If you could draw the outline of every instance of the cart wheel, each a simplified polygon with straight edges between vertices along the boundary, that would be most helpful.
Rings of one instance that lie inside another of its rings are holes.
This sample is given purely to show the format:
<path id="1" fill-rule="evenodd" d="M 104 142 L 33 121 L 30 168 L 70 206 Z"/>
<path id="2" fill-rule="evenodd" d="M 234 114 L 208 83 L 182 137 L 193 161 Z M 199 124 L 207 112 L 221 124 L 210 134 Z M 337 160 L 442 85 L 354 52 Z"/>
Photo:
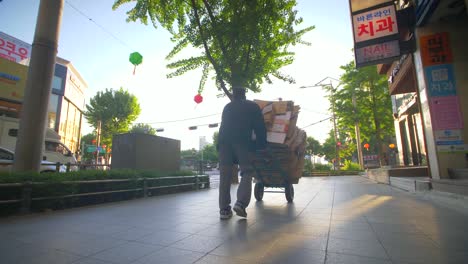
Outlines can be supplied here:
<path id="1" fill-rule="evenodd" d="M 262 201 L 264 193 L 264 185 L 261 183 L 256 183 L 254 189 L 254 195 L 257 201 Z"/>
<path id="2" fill-rule="evenodd" d="M 294 188 L 292 184 L 287 184 L 285 187 L 285 195 L 288 202 L 289 203 L 293 202 L 294 196 Z"/>

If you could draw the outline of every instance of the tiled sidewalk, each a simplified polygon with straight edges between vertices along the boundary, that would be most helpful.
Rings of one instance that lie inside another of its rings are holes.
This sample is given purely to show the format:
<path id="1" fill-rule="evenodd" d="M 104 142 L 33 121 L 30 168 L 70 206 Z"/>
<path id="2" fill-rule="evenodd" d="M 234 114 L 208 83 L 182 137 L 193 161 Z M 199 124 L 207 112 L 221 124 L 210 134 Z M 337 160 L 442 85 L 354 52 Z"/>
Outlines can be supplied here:
<path id="1" fill-rule="evenodd" d="M 295 188 L 295 203 L 287 204 L 284 194 L 266 192 L 262 203 L 253 199 L 248 211 L 248 220 L 236 216 L 226 221 L 220 221 L 217 207 L 218 189 L 177 194 L 34 215 L 0 220 L 0 263 L 10 264 L 17 263 L 75 263 L 79 264 L 132 263 L 223 263 L 341 263 L 346 264 L 383 263 L 468 263 L 468 215 L 421 199 L 416 195 L 393 189 L 386 185 L 376 184 L 362 177 L 303 178 Z M 232 190 L 234 199 L 235 189 L 235 185 Z"/>

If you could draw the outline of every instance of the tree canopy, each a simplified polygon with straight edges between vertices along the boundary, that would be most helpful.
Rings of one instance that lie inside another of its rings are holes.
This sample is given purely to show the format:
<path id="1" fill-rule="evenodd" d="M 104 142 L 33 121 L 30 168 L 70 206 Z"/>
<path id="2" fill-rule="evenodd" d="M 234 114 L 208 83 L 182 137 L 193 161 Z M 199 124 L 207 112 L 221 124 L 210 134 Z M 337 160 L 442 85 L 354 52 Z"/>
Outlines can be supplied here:
<path id="1" fill-rule="evenodd" d="M 127 12 L 127 22 L 140 20 L 144 24 L 152 23 L 154 27 L 160 26 L 169 31 L 172 36 L 171 40 L 175 42 L 175 46 L 167 56 L 167 60 L 173 60 L 180 51 L 189 46 L 197 48 L 202 51 L 199 55 L 173 61 L 166 66 L 174 71 L 168 77 L 179 76 L 191 70 L 202 68 L 202 73 L 198 93 L 202 91 L 210 72 L 214 71 L 217 88 L 231 99 L 231 87 L 243 87 L 256 92 L 260 91 L 260 85 L 265 81 L 271 84 L 273 76 L 283 81 L 294 82 L 293 78 L 278 71 L 284 66 L 291 64 L 295 54 L 287 49 L 292 45 L 301 44 L 310 44 L 302 40 L 303 35 L 315 27 L 311 26 L 296 30 L 297 26 L 302 23 L 302 18 L 297 16 L 297 11 L 293 9 L 297 4 L 295 0 L 227 0 L 116 0 L 113 6 L 114 10 L 125 4 L 135 2 L 134 6 Z"/>
<path id="2" fill-rule="evenodd" d="M 112 136 L 115 134 L 124 133 L 128 131 L 131 123 L 136 120 L 141 111 L 140 106 L 136 97 L 123 89 L 122 87 L 118 90 L 108 89 L 104 91 L 100 91 L 94 96 L 86 106 L 86 110 L 84 115 L 90 125 L 97 129 L 100 121 L 101 123 L 101 144 L 105 144 L 110 147 L 112 144 Z"/>
<path id="3" fill-rule="evenodd" d="M 384 157 L 382 144 L 394 137 L 394 129 L 391 99 L 388 90 L 387 80 L 385 75 L 379 75 L 375 66 L 370 66 L 356 69 L 354 61 L 340 67 L 345 71 L 340 80 L 343 85 L 331 92 L 332 87 L 326 88 L 332 93 L 329 99 L 333 101 L 334 110 L 337 118 L 338 129 L 343 150 L 340 156 L 350 156 L 356 149 L 356 140 L 355 126 L 357 120 L 359 123 L 361 142 L 362 144 L 369 143 L 371 147 L 371 152 L 378 153 L 380 157 Z M 353 103 L 353 96 L 355 99 L 355 106 Z"/>
<path id="4" fill-rule="evenodd" d="M 133 125 L 130 130 L 129 132 L 132 133 L 138 133 L 145 134 L 156 135 L 156 129 L 154 128 L 150 125 L 148 124 L 138 123 L 134 125 Z"/>

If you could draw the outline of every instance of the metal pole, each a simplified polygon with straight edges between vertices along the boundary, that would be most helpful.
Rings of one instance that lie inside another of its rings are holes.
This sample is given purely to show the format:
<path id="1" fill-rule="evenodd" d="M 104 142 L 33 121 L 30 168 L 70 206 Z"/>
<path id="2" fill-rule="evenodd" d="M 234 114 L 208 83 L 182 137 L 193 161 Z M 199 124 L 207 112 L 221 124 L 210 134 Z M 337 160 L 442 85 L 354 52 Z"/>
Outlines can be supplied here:
<path id="1" fill-rule="evenodd" d="M 41 0 L 37 19 L 32 51 L 20 120 L 19 127 L 18 137 L 15 150 L 15 158 L 13 167 L 14 171 L 39 171 L 43 151 L 47 111 L 51 90 L 51 86 L 54 73 L 62 13 L 64 2 L 63 0 Z"/>
<path id="2" fill-rule="evenodd" d="M 355 96 L 354 91 L 353 94 L 352 99 L 354 112 L 355 118 L 355 124 L 356 142 L 357 146 L 358 160 L 361 170 L 364 169 L 363 155 L 362 150 L 360 135 L 359 120 L 357 117 L 356 97 Z"/>

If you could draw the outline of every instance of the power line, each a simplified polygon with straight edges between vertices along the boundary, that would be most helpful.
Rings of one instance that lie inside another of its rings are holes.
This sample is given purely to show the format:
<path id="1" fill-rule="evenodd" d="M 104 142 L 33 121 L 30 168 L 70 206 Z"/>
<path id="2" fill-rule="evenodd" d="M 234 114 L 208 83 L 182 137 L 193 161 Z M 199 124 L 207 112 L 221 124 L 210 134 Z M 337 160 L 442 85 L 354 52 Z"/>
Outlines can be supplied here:
<path id="1" fill-rule="evenodd" d="M 315 122 L 306 126 L 301 128 L 302 129 L 304 129 L 313 125 L 315 125 L 327 120 L 332 119 L 332 117 L 328 117 L 328 118 Z"/>
<path id="2" fill-rule="evenodd" d="M 68 1 L 66 0 L 65 3 L 67 4 L 81 15 L 86 18 L 112 37 L 119 42 L 124 46 L 128 48 L 133 51 L 136 50 L 132 48 L 123 41 L 116 36 L 111 32 L 98 23 L 90 17 L 88 16 L 82 11 L 73 5 Z"/>
<path id="3" fill-rule="evenodd" d="M 325 113 L 312 110 L 302 107 L 301 106 L 301 110 L 304 110 L 308 112 L 319 114 L 324 115 L 328 115 L 328 113 Z"/>
<path id="4" fill-rule="evenodd" d="M 190 118 L 175 120 L 166 121 L 156 122 L 151 122 L 145 123 L 139 122 L 141 123 L 134 123 L 137 124 L 157 124 L 170 123 L 186 121 L 190 120 L 199 119 L 212 116 L 219 115 L 222 113 L 215 113 L 217 114 L 213 114 L 202 116 Z"/>

